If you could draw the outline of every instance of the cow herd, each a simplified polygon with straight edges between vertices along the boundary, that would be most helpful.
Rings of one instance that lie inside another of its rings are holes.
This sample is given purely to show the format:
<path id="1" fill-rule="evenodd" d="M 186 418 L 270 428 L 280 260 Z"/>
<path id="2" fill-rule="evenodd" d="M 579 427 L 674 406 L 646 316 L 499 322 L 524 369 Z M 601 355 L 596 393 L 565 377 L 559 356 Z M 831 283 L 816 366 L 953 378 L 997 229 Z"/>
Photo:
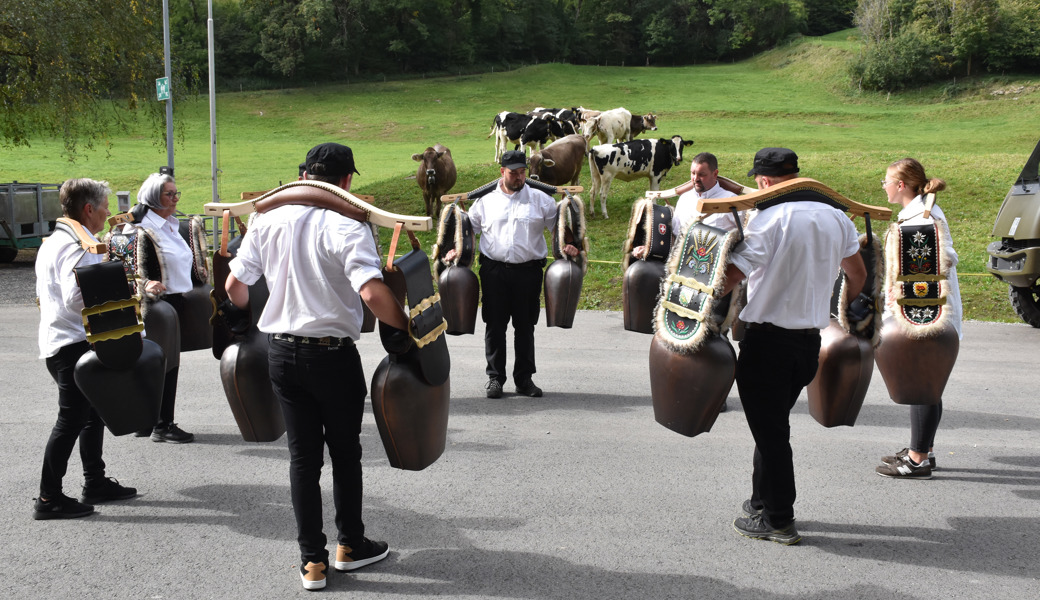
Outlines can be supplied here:
<path id="1" fill-rule="evenodd" d="M 550 185 L 578 185 L 582 167 L 587 161 L 592 179 L 589 204 L 591 214 L 595 214 L 595 198 L 599 196 L 604 219 L 608 217 L 606 202 L 612 180 L 630 181 L 648 177 L 650 190 L 658 190 L 662 179 L 672 167 L 681 164 L 684 148 L 694 143 L 679 136 L 655 139 L 633 139 L 645 131 L 657 131 L 656 115 L 651 112 L 640 117 L 621 107 L 604 111 L 589 110 L 579 106 L 568 109 L 538 107 L 527 113 L 504 111 L 494 116 L 488 138 L 495 138 L 494 160 L 496 164 L 510 146 L 517 150 L 522 147 L 530 154 L 528 177 Z M 440 197 L 448 192 L 456 182 L 456 171 L 449 148 L 437 144 L 411 156 L 420 164 L 416 175 L 417 183 L 422 191 L 427 215 L 438 217 L 441 210 Z M 589 146 L 595 136 L 600 144 Z"/>

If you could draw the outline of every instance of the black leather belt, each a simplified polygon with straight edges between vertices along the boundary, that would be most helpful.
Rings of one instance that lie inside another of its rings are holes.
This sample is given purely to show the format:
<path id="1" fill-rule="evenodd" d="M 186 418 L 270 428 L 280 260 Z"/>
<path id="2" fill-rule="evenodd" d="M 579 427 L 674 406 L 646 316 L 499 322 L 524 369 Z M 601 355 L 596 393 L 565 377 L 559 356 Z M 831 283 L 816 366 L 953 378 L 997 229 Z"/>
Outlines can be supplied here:
<path id="1" fill-rule="evenodd" d="M 784 333 L 796 335 L 802 335 L 807 336 L 820 334 L 820 330 L 815 328 L 799 329 L 789 329 L 777 326 L 771 323 L 761 323 L 749 322 L 745 324 L 745 328 L 749 330 L 771 331 L 777 333 Z"/>
<path id="2" fill-rule="evenodd" d="M 354 341 L 350 338 L 341 338 L 328 336 L 324 337 L 308 337 L 282 333 L 274 333 L 271 338 L 278 340 L 299 345 L 318 346 L 336 348 L 354 345 Z"/>
<path id="3" fill-rule="evenodd" d="M 544 268 L 547 262 L 547 259 L 537 259 L 521 263 L 509 263 L 492 259 L 481 254 L 480 260 L 482 264 L 497 265 L 507 269 L 528 268 Z"/>

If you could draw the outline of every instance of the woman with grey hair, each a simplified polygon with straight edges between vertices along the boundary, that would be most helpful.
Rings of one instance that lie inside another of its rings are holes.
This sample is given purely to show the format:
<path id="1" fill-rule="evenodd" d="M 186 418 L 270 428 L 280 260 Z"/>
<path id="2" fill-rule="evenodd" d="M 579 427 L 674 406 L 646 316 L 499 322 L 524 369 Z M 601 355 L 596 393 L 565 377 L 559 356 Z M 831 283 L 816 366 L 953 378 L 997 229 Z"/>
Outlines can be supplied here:
<path id="1" fill-rule="evenodd" d="M 132 210 L 135 226 L 143 230 L 153 241 L 161 279 L 148 279 L 149 273 L 139 273 L 138 290 L 149 302 L 166 301 L 181 315 L 184 303 L 183 294 L 192 290 L 191 272 L 194 259 L 192 251 L 179 233 L 179 220 L 174 216 L 180 196 L 174 179 L 170 174 L 152 173 L 143 183 L 138 193 L 138 205 Z M 159 419 L 151 431 L 138 431 L 138 436 L 150 435 L 153 442 L 189 443 L 194 441 L 194 435 L 179 428 L 174 421 L 176 393 L 179 366 L 175 366 L 166 373 Z"/>

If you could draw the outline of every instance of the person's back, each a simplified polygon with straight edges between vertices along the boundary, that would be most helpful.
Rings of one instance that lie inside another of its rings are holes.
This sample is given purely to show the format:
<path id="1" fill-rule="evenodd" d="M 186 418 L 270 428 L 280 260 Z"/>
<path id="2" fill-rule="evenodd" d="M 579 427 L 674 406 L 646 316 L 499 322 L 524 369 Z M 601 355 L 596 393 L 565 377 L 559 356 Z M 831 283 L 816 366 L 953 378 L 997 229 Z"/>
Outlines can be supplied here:
<path id="1" fill-rule="evenodd" d="M 747 227 L 746 248 L 731 260 L 739 267 L 746 267 L 748 274 L 748 304 L 741 313 L 741 319 L 747 322 L 767 322 L 789 329 L 826 328 L 828 324 L 831 289 L 843 257 L 838 254 L 858 246 L 858 235 L 852 223 L 841 210 L 816 202 L 788 202 L 760 211 Z"/>
<path id="2" fill-rule="evenodd" d="M 265 235 L 252 238 L 265 240 L 264 244 L 244 244 L 240 252 L 246 258 L 255 257 L 262 265 L 268 284 L 270 296 L 267 306 L 277 308 L 263 311 L 257 327 L 265 333 L 291 333 L 299 335 L 347 337 L 358 340 L 363 315 L 362 302 L 351 281 L 355 274 L 364 274 L 366 282 L 378 268 L 378 261 L 371 261 L 375 247 L 371 232 L 366 225 L 332 211 L 300 205 L 287 205 L 258 216 L 250 226 Z M 367 260 L 356 263 L 361 254 L 365 254 Z"/>

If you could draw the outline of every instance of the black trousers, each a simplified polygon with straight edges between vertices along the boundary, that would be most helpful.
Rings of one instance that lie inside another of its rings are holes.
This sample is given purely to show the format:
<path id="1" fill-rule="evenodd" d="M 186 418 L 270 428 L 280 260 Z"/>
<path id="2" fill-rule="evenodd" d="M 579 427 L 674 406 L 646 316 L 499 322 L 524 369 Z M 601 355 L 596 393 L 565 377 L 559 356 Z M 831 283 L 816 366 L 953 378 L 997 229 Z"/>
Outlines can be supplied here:
<path id="1" fill-rule="evenodd" d="M 270 376 L 284 415 L 290 460 L 289 471 L 292 503 L 297 524 L 301 561 L 328 562 L 327 539 L 323 531 L 322 498 L 320 479 L 326 444 L 332 461 L 333 498 L 339 542 L 349 546 L 358 542 L 365 534 L 362 518 L 362 478 L 360 432 L 367 388 L 359 355 L 354 345 L 335 348 L 312 346 L 270 338 L 269 356 Z"/>
<path id="2" fill-rule="evenodd" d="M 89 342 L 83 341 L 65 346 L 55 355 L 46 359 L 47 368 L 58 387 L 58 416 L 45 449 L 40 488 L 40 496 L 49 499 L 57 498 L 63 493 L 62 480 L 66 473 L 73 448 L 77 440 L 86 483 L 90 484 L 105 478 L 105 464 L 102 458 L 104 423 L 74 381 L 74 368 L 80 357 L 90 350 Z"/>
<path id="3" fill-rule="evenodd" d="M 179 366 L 172 369 L 165 374 L 163 394 L 158 421 L 155 426 L 156 429 L 166 429 L 175 422 L 175 413 L 176 395 L 179 372 Z M 167 302 L 175 309 L 179 320 L 183 318 L 184 304 L 183 294 L 167 294 L 162 299 Z M 180 328 L 180 321 L 174 325 Z"/>
<path id="4" fill-rule="evenodd" d="M 482 298 L 482 319 L 486 325 L 485 336 L 486 372 L 489 378 L 506 383 L 506 329 L 511 320 L 514 331 L 514 347 L 515 357 L 512 375 L 515 383 L 527 383 L 536 371 L 535 360 L 534 330 L 539 318 L 544 260 L 515 264 L 503 263 L 481 256 L 479 270 Z"/>
<path id="5" fill-rule="evenodd" d="M 934 438 L 941 419 L 942 411 L 942 401 L 935 405 L 914 405 L 910 406 L 911 424 L 911 438 L 910 449 L 917 452 L 926 453 L 934 446 Z"/>
<path id="6" fill-rule="evenodd" d="M 811 382 L 817 372 L 820 347 L 820 332 L 809 333 L 778 329 L 748 329 L 739 345 L 740 352 L 737 361 L 736 382 L 746 418 L 756 444 L 753 461 L 752 492 L 752 506 L 762 509 L 766 522 L 774 528 L 784 528 L 794 520 L 793 506 L 796 498 L 796 492 L 792 450 L 790 444 L 790 412 L 803 388 Z"/>

